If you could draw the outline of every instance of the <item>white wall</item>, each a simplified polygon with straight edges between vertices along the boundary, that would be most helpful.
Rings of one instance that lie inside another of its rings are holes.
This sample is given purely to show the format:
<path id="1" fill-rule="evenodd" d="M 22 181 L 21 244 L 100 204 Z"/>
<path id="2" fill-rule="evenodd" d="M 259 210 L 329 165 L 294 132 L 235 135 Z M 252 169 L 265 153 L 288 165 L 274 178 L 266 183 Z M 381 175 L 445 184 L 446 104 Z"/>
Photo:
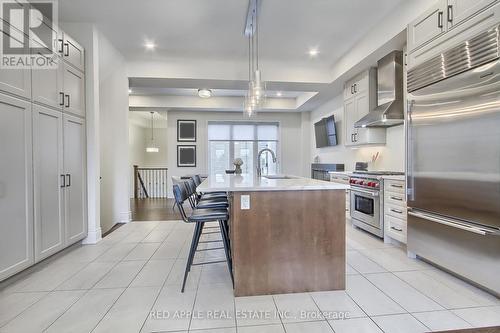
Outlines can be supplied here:
<path id="1" fill-rule="evenodd" d="M 404 171 L 404 158 L 405 154 L 404 133 L 404 126 L 391 127 L 387 129 L 387 141 L 386 145 L 365 147 L 361 148 L 349 148 L 344 146 L 345 142 L 345 130 L 343 100 L 343 96 L 339 95 L 327 103 L 315 110 L 311 114 L 311 143 L 312 147 L 311 154 L 311 161 L 318 155 L 321 163 L 338 163 L 345 164 L 346 170 L 350 171 L 354 170 L 355 162 L 367 162 L 371 161 L 371 156 L 379 152 L 380 156 L 375 164 L 370 165 L 370 170 Z M 338 139 L 338 146 L 317 149 L 315 146 L 315 135 L 312 126 L 322 118 L 332 115 L 335 116 Z"/>
<path id="2" fill-rule="evenodd" d="M 261 113 L 250 120 L 244 118 L 242 112 L 213 112 L 195 111 L 191 112 L 185 111 L 168 111 L 168 135 L 167 142 L 168 146 L 169 192 L 171 192 L 171 176 L 180 176 L 188 174 L 207 174 L 208 166 L 208 151 L 207 126 L 209 121 L 258 121 L 279 122 L 280 126 L 280 156 L 278 156 L 281 172 L 287 174 L 308 176 L 311 171 L 305 169 L 303 161 L 302 154 L 308 154 L 308 144 L 303 145 L 303 137 L 301 117 L 301 113 Z M 182 143 L 177 143 L 177 119 L 190 119 L 197 120 L 197 142 L 193 144 L 197 145 L 197 168 L 177 168 L 177 145 Z M 304 130 L 308 133 L 308 127 Z M 307 141 L 309 138 L 309 134 L 307 134 Z"/>
<path id="3" fill-rule="evenodd" d="M 128 78 L 126 72 L 126 63 L 123 57 L 113 46 L 104 35 L 99 34 L 99 88 L 101 159 L 101 228 L 104 233 L 116 223 L 125 223 L 131 220 L 129 193 L 129 156 L 128 137 L 129 133 L 128 120 Z"/>

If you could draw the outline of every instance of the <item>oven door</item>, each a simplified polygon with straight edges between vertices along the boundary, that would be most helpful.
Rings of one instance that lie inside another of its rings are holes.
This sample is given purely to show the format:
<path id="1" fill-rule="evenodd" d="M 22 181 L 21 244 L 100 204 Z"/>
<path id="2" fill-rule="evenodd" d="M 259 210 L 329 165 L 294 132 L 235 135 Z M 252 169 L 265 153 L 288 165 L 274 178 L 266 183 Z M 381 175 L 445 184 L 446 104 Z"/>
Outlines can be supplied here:
<path id="1" fill-rule="evenodd" d="M 370 225 L 375 228 L 381 229 L 380 220 L 380 197 L 378 191 L 373 191 L 351 187 L 351 217 L 355 219 L 363 222 Z"/>

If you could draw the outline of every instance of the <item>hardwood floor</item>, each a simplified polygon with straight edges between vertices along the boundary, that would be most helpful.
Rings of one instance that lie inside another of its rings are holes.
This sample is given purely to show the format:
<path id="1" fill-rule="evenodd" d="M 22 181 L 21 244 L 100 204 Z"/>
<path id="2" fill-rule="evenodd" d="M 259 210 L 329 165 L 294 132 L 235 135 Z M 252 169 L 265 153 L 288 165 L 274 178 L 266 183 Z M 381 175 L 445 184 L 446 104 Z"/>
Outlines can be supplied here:
<path id="1" fill-rule="evenodd" d="M 180 220 L 181 217 L 177 209 L 173 210 L 174 200 L 165 198 L 159 198 L 155 199 L 131 199 L 132 221 L 163 221 Z"/>

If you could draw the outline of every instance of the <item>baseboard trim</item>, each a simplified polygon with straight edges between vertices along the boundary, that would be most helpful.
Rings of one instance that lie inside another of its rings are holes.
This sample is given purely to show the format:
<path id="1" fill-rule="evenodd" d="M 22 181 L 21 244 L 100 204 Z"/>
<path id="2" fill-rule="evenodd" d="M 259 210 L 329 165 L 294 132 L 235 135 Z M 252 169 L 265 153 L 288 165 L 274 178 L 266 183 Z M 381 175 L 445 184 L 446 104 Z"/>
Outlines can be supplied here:
<path id="1" fill-rule="evenodd" d="M 88 230 L 88 233 L 86 238 L 82 240 L 82 244 L 87 245 L 96 244 L 100 241 L 102 240 L 102 231 L 100 227 L 99 227 L 95 230 Z"/>
<path id="2" fill-rule="evenodd" d="M 126 212 L 123 212 L 119 214 L 119 221 L 116 223 L 128 223 L 132 221 L 132 212 L 130 211 Z"/>

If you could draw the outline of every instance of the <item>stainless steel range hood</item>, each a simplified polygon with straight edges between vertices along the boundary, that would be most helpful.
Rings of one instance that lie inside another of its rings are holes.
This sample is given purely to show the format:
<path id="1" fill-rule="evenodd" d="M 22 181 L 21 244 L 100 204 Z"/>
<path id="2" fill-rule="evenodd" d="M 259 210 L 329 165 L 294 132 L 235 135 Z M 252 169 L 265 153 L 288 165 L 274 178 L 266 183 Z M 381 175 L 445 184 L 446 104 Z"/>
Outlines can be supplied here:
<path id="1" fill-rule="evenodd" d="M 388 127 L 403 124 L 404 120 L 403 85 L 403 53 L 400 51 L 393 51 L 378 61 L 377 80 L 377 86 L 378 106 L 354 124 L 355 128 L 372 127 Z"/>

